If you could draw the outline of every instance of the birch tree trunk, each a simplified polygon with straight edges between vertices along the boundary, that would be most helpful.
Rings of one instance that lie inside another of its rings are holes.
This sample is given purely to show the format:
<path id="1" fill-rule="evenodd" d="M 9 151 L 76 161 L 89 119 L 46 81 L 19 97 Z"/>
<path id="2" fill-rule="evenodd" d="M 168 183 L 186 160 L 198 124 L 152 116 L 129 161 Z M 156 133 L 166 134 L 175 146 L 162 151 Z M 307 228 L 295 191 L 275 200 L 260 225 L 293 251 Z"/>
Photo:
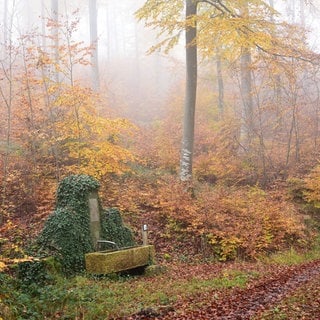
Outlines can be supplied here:
<path id="1" fill-rule="evenodd" d="M 90 43 L 93 49 L 91 59 L 92 67 L 91 72 L 92 70 L 92 80 L 93 90 L 98 91 L 100 86 L 99 75 L 98 49 L 98 44 L 97 23 L 97 1 L 95 0 L 89 0 L 89 9 L 90 31 Z"/>
<path id="2" fill-rule="evenodd" d="M 193 154 L 194 136 L 195 114 L 197 83 L 197 46 L 195 42 L 197 34 L 196 30 L 196 26 L 195 24 L 186 28 L 186 89 L 184 109 L 183 135 L 180 164 L 180 177 L 181 181 L 187 181 L 192 179 L 192 170 Z M 186 0 L 186 21 L 190 20 L 197 12 L 197 6 L 194 0 Z"/>

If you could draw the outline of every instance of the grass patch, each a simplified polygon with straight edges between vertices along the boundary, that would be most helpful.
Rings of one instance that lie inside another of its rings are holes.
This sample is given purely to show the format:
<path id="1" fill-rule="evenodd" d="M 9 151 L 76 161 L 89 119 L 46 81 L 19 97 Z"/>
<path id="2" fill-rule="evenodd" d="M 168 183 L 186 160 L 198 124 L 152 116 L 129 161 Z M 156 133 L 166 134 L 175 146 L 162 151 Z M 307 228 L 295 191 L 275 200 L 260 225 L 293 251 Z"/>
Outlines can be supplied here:
<path id="1" fill-rule="evenodd" d="M 117 277 L 113 278 L 77 276 L 71 279 L 62 279 L 56 284 L 34 289 L 30 292 L 21 289 L 18 284 L 11 278 L 2 279 L 1 286 L 8 286 L 10 281 L 10 289 L 1 294 L 2 310 L 6 310 L 6 314 L 0 310 L 0 317 L 7 320 L 20 319 L 51 319 L 55 318 L 74 319 L 107 319 L 132 314 L 142 309 L 151 308 L 156 309 L 162 306 L 170 306 L 179 300 L 226 288 L 244 287 L 249 280 L 258 275 L 251 272 L 247 273 L 235 270 L 229 270 L 216 277 L 201 279 L 198 274 L 186 279 L 164 274 L 153 277 Z"/>
<path id="2" fill-rule="evenodd" d="M 311 249 L 307 251 L 301 252 L 298 251 L 294 248 L 293 247 L 286 251 L 276 253 L 269 256 L 264 256 L 259 259 L 264 263 L 271 264 L 276 263 L 274 264 L 285 265 L 295 265 L 314 260 L 320 259 L 320 236 L 318 236 L 314 242 L 314 243 Z"/>
<path id="3" fill-rule="evenodd" d="M 179 285 L 182 290 L 188 292 L 188 294 L 194 294 L 205 291 L 210 290 L 216 290 L 233 288 L 235 287 L 244 288 L 248 282 L 250 280 L 259 276 L 259 274 L 254 272 L 248 272 L 248 273 L 240 271 L 234 270 L 230 270 L 223 272 L 221 276 L 216 278 L 201 280 L 194 278 L 190 281 L 183 283 Z"/>

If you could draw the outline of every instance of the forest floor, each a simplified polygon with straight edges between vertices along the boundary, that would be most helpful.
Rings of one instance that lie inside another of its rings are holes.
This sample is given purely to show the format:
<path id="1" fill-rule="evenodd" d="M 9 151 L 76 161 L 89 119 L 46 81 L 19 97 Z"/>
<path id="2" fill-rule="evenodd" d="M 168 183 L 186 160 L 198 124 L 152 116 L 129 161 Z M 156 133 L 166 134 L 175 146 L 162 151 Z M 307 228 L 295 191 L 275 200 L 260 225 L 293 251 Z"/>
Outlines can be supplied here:
<path id="1" fill-rule="evenodd" d="M 33 319 L 51 319 L 142 320 L 146 319 L 209 320 L 239 319 L 262 320 L 278 320 L 282 319 L 293 320 L 303 319 L 308 320 L 320 320 L 320 247 L 319 243 L 309 251 L 300 253 L 292 249 L 287 251 L 264 257 L 254 262 L 239 260 L 227 262 L 207 261 L 194 257 L 187 260 L 172 257 L 160 260 L 158 272 L 137 275 L 127 274 L 104 276 L 94 276 L 84 273 L 71 278 L 57 278 L 56 282 L 41 286 L 17 287 L 14 280 L 0 275 L 0 320 Z"/>
<path id="2" fill-rule="evenodd" d="M 264 256 L 257 256 L 257 261 L 251 262 L 242 259 L 226 262 L 221 262 L 209 255 L 199 256 L 189 248 L 192 240 L 181 243 L 180 238 L 173 236 L 168 238 L 160 219 L 152 219 L 160 214 L 152 211 L 144 216 L 143 222 L 153 226 L 154 232 L 150 233 L 150 243 L 155 244 L 160 270 L 159 274 L 127 275 L 93 276 L 85 273 L 69 278 L 59 278 L 54 282 L 43 285 L 34 284 L 24 287 L 10 274 L 0 273 L 0 320 L 40 320 L 47 319 L 122 320 L 167 319 L 186 320 L 222 320 L 226 319 L 275 320 L 285 319 L 290 320 L 320 320 L 320 236 L 316 239 L 314 244 L 308 246 L 308 251 L 292 248 L 287 252 L 281 252 Z M 25 220 L 12 222 L 4 237 L 10 242 L 20 239 L 21 244 L 36 232 L 30 232 L 30 224 L 37 232 L 41 224 Z M 132 225 L 141 225 L 140 221 L 132 221 Z M 20 246 L 12 246 L 12 251 L 18 250 Z"/>
<path id="3" fill-rule="evenodd" d="M 197 292 L 193 295 L 179 299 L 175 303 L 157 308 L 146 308 L 133 315 L 117 319 L 215 319 L 230 319 L 234 320 L 239 319 L 306 319 L 310 320 L 320 319 L 320 260 L 314 261 L 293 266 L 268 265 L 261 265 L 259 270 L 258 265 L 245 265 L 239 266 L 233 265 L 232 269 L 236 268 L 240 274 L 241 269 L 245 269 L 247 273 L 251 270 L 252 277 L 244 287 L 234 286 L 227 288 L 208 290 L 201 292 Z M 213 266 L 197 266 L 175 270 L 180 274 L 176 276 L 187 278 L 200 272 L 207 275 L 213 272 L 217 272 Z M 229 270 L 230 276 L 234 273 Z M 264 276 L 254 276 L 259 274 Z M 229 272 L 225 270 L 224 273 Z"/>

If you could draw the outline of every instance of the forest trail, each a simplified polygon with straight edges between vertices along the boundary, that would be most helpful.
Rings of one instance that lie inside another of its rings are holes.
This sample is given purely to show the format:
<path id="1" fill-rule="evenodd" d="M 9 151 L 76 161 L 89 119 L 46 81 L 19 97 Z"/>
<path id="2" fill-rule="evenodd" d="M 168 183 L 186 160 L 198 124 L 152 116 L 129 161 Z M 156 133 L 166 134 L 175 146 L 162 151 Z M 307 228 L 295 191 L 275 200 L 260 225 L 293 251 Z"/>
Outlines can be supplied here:
<path id="1" fill-rule="evenodd" d="M 261 314 L 265 311 L 274 307 L 286 297 L 292 295 L 304 286 L 309 290 L 309 283 L 317 281 L 316 285 L 312 287 L 314 291 L 314 298 L 312 302 L 312 314 L 307 317 L 299 316 L 299 319 L 320 320 L 320 294 L 319 290 L 320 274 L 320 260 L 316 260 L 311 262 L 296 266 L 285 267 L 278 266 L 269 274 L 264 277 L 249 283 L 245 289 L 235 288 L 231 290 L 219 291 L 215 294 L 213 291 L 209 296 L 208 294 L 190 298 L 190 301 L 181 301 L 178 303 L 157 312 L 151 309 L 142 310 L 138 313 L 129 317 L 123 318 L 128 320 L 139 319 L 199 319 L 211 319 L 228 320 L 265 319 Z M 311 308 L 306 304 L 306 309 Z"/>

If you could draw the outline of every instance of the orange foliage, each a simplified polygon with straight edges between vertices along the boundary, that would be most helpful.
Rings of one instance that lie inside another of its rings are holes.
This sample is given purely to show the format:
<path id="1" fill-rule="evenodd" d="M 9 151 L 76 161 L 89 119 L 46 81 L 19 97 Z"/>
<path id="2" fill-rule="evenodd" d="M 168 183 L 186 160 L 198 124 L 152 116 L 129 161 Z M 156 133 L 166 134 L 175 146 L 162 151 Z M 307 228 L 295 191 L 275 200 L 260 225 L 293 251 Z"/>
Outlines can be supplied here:
<path id="1" fill-rule="evenodd" d="M 304 182 L 305 182 L 301 187 L 304 196 L 308 202 L 312 204 L 315 208 L 319 209 L 320 207 L 320 167 L 318 164 L 305 179 Z"/>
<path id="2" fill-rule="evenodd" d="M 300 104 L 291 105 L 291 92 L 287 93 L 285 108 L 281 110 L 270 97 L 271 84 L 259 93 L 266 101 L 258 107 L 261 125 L 257 130 L 251 154 L 242 151 L 238 139 L 240 126 L 236 111 L 226 108 L 223 118 L 218 115 L 216 97 L 212 95 L 212 88 L 202 92 L 198 99 L 194 161 L 194 173 L 198 181 L 193 186 L 179 183 L 176 178 L 165 174 L 178 172 L 182 125 L 182 95 L 176 94 L 169 98 L 167 115 L 137 133 L 136 127 L 126 120 L 99 114 L 99 104 L 108 104 L 101 101 L 98 95 L 74 80 L 73 67 L 86 64 L 89 48 L 82 47 L 82 43 L 72 43 L 69 47 L 60 42 L 59 53 L 62 58 L 59 66 L 50 55 L 35 45 L 36 41 L 32 37 L 24 43 L 25 51 L 17 71 L 14 82 L 16 95 L 12 108 L 12 128 L 9 155 L 10 161 L 7 177 L 0 177 L 6 184 L 6 198 L 1 209 L 9 216 L 25 217 L 28 222 L 32 220 L 31 215 L 39 223 L 52 210 L 57 180 L 70 173 L 85 173 L 97 177 L 101 182 L 101 196 L 105 206 L 115 206 L 134 214 L 126 217 L 136 225 L 147 218 L 162 232 L 152 235 L 154 241 L 163 241 L 161 250 L 168 247 L 169 240 L 176 237 L 183 242 L 184 237 L 194 240 L 189 246 L 200 247 L 199 243 L 204 243 L 221 260 L 232 259 L 239 255 L 255 258 L 262 252 L 272 251 L 305 239 L 303 223 L 292 204 L 275 193 L 267 193 L 255 187 L 227 188 L 218 184 L 235 185 L 258 181 L 264 169 L 273 174 L 273 170 L 287 169 L 292 162 L 302 159 L 306 158 L 313 146 L 315 122 L 309 126 L 310 119 L 308 112 L 300 110 Z M 319 207 L 320 192 L 319 171 L 318 167 L 306 182 L 310 191 L 305 196 Z M 54 82 L 52 74 L 57 70 L 66 76 L 70 83 Z M 303 134 L 299 132 L 300 122 L 313 129 Z M 12 220 L 2 228 L 13 234 Z M 5 136 L 2 126 L 0 131 L 2 143 Z M 299 121 L 299 126 L 293 123 L 294 115 Z M 296 129 L 296 136 L 287 136 Z M 279 129 L 281 119 L 283 128 Z M 20 241 L 20 234 L 15 237 Z M 132 143 L 133 134 L 136 140 Z"/>
<path id="3" fill-rule="evenodd" d="M 76 29 L 77 21 L 71 23 L 70 28 L 68 22 L 59 24 L 59 28 L 65 28 L 69 32 L 62 32 L 69 39 L 60 39 L 58 51 L 60 57 L 58 66 L 52 57 L 52 48 L 38 47 L 39 40 L 35 34 L 26 35 L 21 37 L 21 45 L 16 48 L 7 48 L 15 51 L 16 59 L 15 65 L 7 66 L 15 70 L 14 79 L 11 83 L 16 94 L 12 99 L 10 112 L 11 122 L 0 130 L 1 173 L 0 178 L 2 195 L 1 212 L 6 218 L 21 217 L 28 220 L 33 216 L 40 218 L 48 214 L 53 206 L 56 186 L 57 182 L 64 176 L 71 173 L 86 173 L 101 179 L 107 175 L 123 173 L 129 170 L 129 162 L 135 160 L 128 148 L 128 142 L 132 137 L 136 129 L 129 121 L 112 116 L 99 116 L 99 104 L 107 104 L 99 99 L 98 95 L 75 80 L 76 76 L 74 72 L 74 67 L 86 65 L 90 54 L 90 47 L 84 47 L 82 42 L 76 43 L 72 41 L 72 34 Z M 5 156 L 10 160 L 4 169 L 4 160 Z M 59 70 L 60 80 L 53 76 Z M 10 136 L 9 142 L 5 139 L 7 132 Z"/>
<path id="4" fill-rule="evenodd" d="M 108 192 L 108 205 L 118 204 L 122 209 L 134 214 L 127 219 L 133 219 L 135 224 L 147 220 L 151 223 L 150 229 L 158 228 L 156 234 L 151 237 L 159 247 L 158 249 L 163 252 L 164 248 L 172 253 L 177 243 L 189 252 L 201 252 L 205 247 L 220 260 L 233 259 L 238 256 L 256 258 L 263 253 L 276 251 L 294 245 L 302 245 L 306 243 L 307 238 L 302 217 L 292 204 L 284 197 L 280 191 L 275 191 L 267 193 L 256 187 L 227 188 L 222 186 L 213 187 L 208 184 L 187 185 L 170 176 L 159 175 L 152 178 L 134 177 L 119 181 L 119 192 Z M 111 183 L 110 190 L 116 190 L 115 185 Z M 171 248 L 166 247 L 171 242 Z"/>

